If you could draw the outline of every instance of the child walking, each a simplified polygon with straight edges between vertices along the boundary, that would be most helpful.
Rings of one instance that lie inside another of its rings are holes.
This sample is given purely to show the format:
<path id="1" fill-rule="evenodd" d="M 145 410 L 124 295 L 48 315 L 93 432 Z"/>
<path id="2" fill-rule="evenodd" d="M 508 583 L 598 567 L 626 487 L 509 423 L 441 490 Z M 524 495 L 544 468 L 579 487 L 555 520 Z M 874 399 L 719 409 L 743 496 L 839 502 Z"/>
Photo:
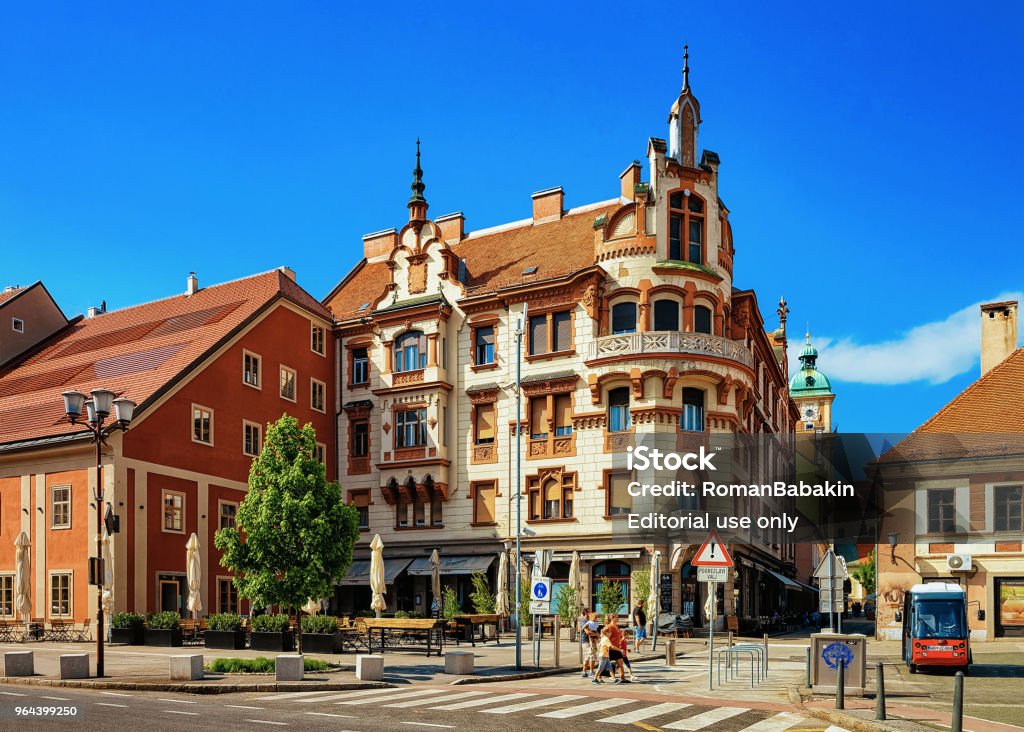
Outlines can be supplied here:
<path id="1" fill-rule="evenodd" d="M 591 684 L 602 684 L 601 677 L 606 670 L 611 670 L 611 663 L 610 656 L 612 648 L 611 631 L 609 627 L 605 626 L 601 631 L 601 636 L 598 647 L 599 665 Z"/>

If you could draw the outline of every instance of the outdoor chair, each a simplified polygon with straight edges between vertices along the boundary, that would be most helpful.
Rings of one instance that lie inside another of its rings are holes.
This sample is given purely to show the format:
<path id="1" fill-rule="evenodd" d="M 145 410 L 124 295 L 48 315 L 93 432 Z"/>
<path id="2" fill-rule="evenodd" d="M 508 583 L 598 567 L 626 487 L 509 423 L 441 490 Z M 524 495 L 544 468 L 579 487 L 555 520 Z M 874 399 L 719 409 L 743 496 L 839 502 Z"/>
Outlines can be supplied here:
<path id="1" fill-rule="evenodd" d="M 72 627 L 70 633 L 72 642 L 86 642 L 91 640 L 90 627 L 91 629 L 91 618 L 85 618 L 80 629 Z"/>

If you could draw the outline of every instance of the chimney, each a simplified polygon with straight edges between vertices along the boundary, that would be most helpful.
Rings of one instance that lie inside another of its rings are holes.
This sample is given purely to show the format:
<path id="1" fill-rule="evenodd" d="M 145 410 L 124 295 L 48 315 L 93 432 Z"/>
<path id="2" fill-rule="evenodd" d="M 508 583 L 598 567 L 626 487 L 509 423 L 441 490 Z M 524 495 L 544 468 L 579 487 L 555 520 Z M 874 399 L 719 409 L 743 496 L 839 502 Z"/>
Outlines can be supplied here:
<path id="1" fill-rule="evenodd" d="M 442 241 L 446 242 L 457 243 L 461 241 L 465 236 L 464 229 L 465 219 L 464 215 L 461 211 L 442 216 L 435 219 L 435 223 L 440 227 Z"/>
<path id="2" fill-rule="evenodd" d="M 981 331 L 981 370 L 982 376 L 1002 362 L 1016 349 L 1018 336 L 1017 317 L 1018 301 L 1007 301 L 981 305 L 982 326 Z"/>
<path id="3" fill-rule="evenodd" d="M 397 231 L 393 228 L 369 234 L 363 236 L 364 256 L 369 262 L 378 261 L 383 261 L 387 259 L 398 243 Z"/>
<path id="4" fill-rule="evenodd" d="M 296 281 L 296 275 L 294 271 L 290 267 L 282 266 L 277 269 L 282 273 L 289 279 L 294 282 Z"/>
<path id="5" fill-rule="evenodd" d="M 564 194 L 562 187 L 560 186 L 532 193 L 533 209 L 533 225 L 558 220 L 562 217 L 563 210 Z"/>
<path id="6" fill-rule="evenodd" d="M 635 186 L 641 182 L 641 167 L 639 161 L 634 161 L 619 175 L 621 187 L 620 197 L 631 202 L 635 199 Z"/>
<path id="7" fill-rule="evenodd" d="M 191 296 L 197 293 L 199 289 L 198 280 L 196 276 L 195 272 L 190 272 L 189 276 L 187 279 L 187 286 L 186 295 Z"/>

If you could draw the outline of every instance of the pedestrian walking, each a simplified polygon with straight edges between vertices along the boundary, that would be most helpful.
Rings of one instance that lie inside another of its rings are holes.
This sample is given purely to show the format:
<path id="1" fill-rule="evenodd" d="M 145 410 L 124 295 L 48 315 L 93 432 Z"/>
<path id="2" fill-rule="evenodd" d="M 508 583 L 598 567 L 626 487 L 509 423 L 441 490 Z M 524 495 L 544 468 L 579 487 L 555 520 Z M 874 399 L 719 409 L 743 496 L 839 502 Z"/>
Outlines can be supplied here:
<path id="1" fill-rule="evenodd" d="M 599 662 L 598 668 L 591 683 L 596 684 L 604 683 L 601 679 L 603 675 L 606 671 L 610 671 L 611 665 L 611 659 L 612 645 L 610 626 L 606 626 L 601 630 L 598 648 Z"/>
<path id="2" fill-rule="evenodd" d="M 644 600 L 638 599 L 632 611 L 632 619 L 634 627 L 634 652 L 640 652 L 644 641 L 647 637 L 647 633 L 646 628 L 647 618 L 644 606 Z"/>
<path id="3" fill-rule="evenodd" d="M 581 645 L 583 660 L 582 677 L 587 678 L 591 673 L 595 673 L 598 661 L 597 648 L 600 627 L 595 614 L 584 608 L 578 620 L 579 630 L 579 641 Z"/>
<path id="4" fill-rule="evenodd" d="M 628 644 L 621 629 L 618 625 L 618 614 L 614 613 L 610 613 L 606 615 L 606 625 L 604 630 L 608 630 L 611 643 L 611 648 L 609 654 L 609 658 L 612 665 L 611 671 L 613 676 L 616 667 L 618 670 L 618 677 L 613 679 L 613 683 L 625 683 L 624 657 L 623 650 Z"/>

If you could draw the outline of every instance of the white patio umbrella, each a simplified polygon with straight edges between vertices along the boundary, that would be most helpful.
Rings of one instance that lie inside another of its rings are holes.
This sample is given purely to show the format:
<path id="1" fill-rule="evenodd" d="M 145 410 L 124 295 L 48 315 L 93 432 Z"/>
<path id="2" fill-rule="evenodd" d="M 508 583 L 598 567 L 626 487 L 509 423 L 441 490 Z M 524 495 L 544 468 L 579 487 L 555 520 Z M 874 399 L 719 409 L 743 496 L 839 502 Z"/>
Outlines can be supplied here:
<path id="1" fill-rule="evenodd" d="M 432 552 L 430 557 L 431 573 L 431 588 L 432 596 L 440 602 L 441 598 L 440 558 L 438 550 L 435 548 Z"/>
<path id="2" fill-rule="evenodd" d="M 193 531 L 186 545 L 187 582 L 189 591 L 187 602 L 187 610 L 193 613 L 194 617 L 198 617 L 198 613 L 202 610 L 201 587 L 201 562 L 199 550 L 200 546 L 198 536 Z"/>
<path id="3" fill-rule="evenodd" d="M 310 615 L 318 613 L 321 609 L 321 602 L 317 599 L 309 598 L 306 603 L 301 609 L 306 613 Z"/>
<path id="4" fill-rule="evenodd" d="M 574 603 L 573 614 L 574 622 L 579 622 L 580 610 L 582 606 L 582 591 L 580 569 L 580 557 L 579 552 L 574 550 L 572 556 L 568 576 L 568 586 L 573 590 Z M 577 644 L 580 658 L 580 662 L 582 662 L 582 644 Z M 574 631 L 577 634 L 582 632 L 582 628 L 578 628 Z"/>
<path id="5" fill-rule="evenodd" d="M 370 585 L 372 594 L 371 607 L 379 618 L 387 606 L 384 596 L 386 591 L 383 552 L 384 545 L 378 533 L 371 542 Z"/>
<path id="6" fill-rule="evenodd" d="M 497 576 L 497 589 L 495 599 L 495 612 L 502 617 L 507 617 L 509 613 L 508 582 L 508 554 L 502 551 L 499 555 L 499 564 Z"/>
<path id="7" fill-rule="evenodd" d="M 658 617 L 660 610 L 659 580 L 660 574 L 660 564 L 661 558 L 660 551 L 656 550 L 652 556 L 651 560 L 650 577 L 650 583 L 647 612 L 652 622 L 652 650 L 656 648 L 658 627 Z"/>
<path id="8" fill-rule="evenodd" d="M 26 624 L 30 623 L 31 609 L 30 586 L 30 571 L 29 550 L 30 542 L 27 534 L 23 530 L 15 540 L 14 544 L 16 548 L 15 558 L 16 564 L 15 585 L 14 589 L 15 595 L 15 614 L 19 613 L 24 616 Z"/>
<path id="9" fill-rule="evenodd" d="M 111 536 L 104 531 L 103 546 L 103 586 L 101 595 L 103 608 L 105 613 L 111 613 L 113 600 L 113 557 Z"/>

